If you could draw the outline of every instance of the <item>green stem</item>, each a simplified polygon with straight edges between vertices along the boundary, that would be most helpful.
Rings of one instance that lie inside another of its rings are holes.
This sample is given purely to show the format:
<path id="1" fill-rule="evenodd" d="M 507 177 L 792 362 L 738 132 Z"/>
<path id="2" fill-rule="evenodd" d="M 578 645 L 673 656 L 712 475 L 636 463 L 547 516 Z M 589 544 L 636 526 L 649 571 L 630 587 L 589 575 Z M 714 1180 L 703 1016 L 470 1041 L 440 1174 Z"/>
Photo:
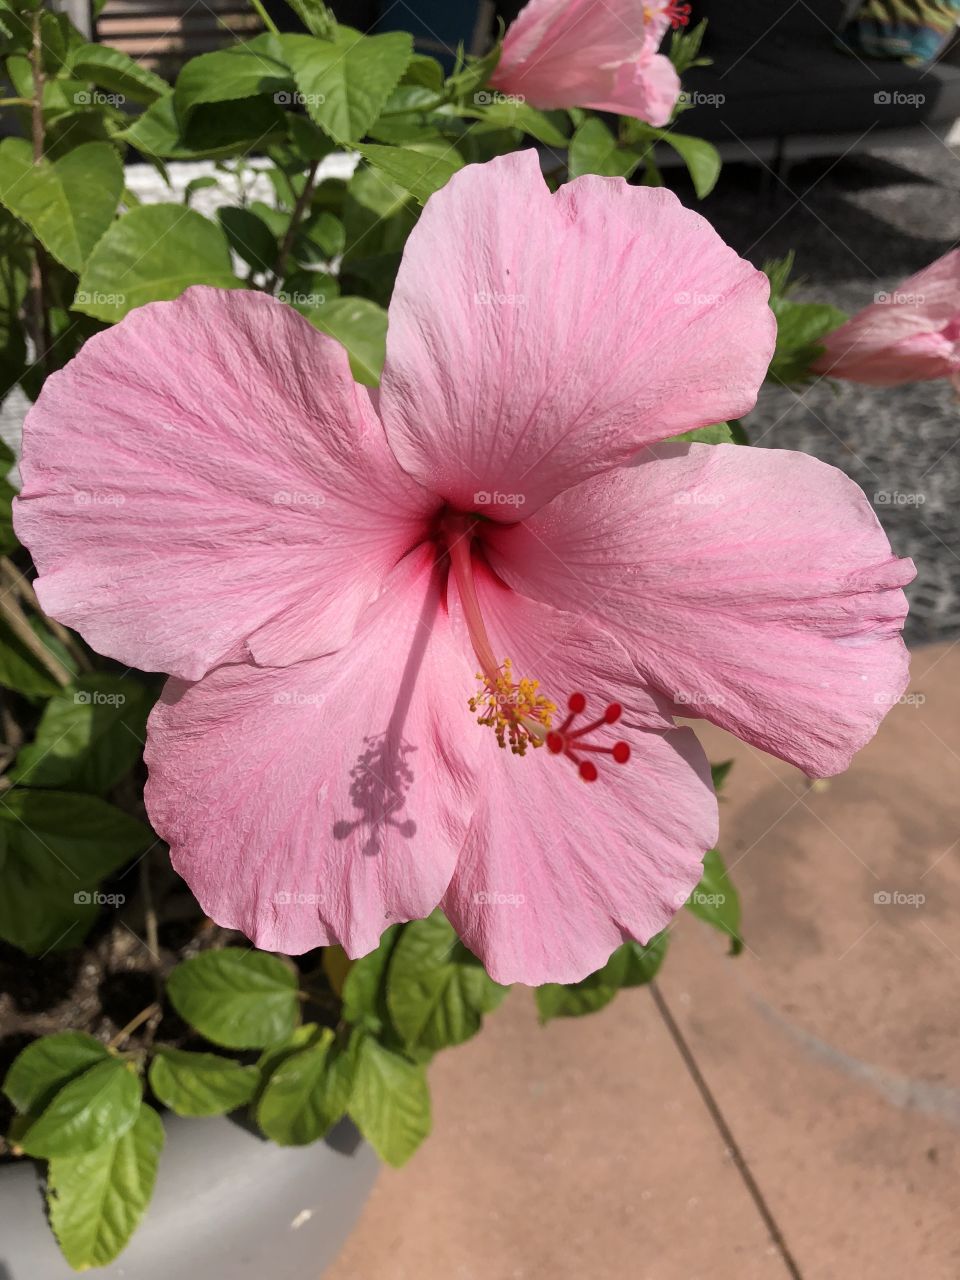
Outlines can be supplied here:
<path id="1" fill-rule="evenodd" d="M 252 6 L 257 13 L 267 30 L 274 34 L 279 35 L 280 33 L 278 28 L 267 12 L 261 0 L 251 0 Z"/>

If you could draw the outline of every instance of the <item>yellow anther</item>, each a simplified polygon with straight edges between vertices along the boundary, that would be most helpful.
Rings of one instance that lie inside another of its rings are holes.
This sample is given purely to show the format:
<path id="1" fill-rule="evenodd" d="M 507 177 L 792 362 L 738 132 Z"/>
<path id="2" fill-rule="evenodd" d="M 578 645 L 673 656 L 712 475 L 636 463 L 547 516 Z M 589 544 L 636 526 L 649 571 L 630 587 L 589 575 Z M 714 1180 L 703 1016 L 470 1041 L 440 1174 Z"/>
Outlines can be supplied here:
<path id="1" fill-rule="evenodd" d="M 528 745 L 541 746 L 550 727 L 552 714 L 557 709 L 555 704 L 539 693 L 539 681 L 526 678 L 514 681 L 511 661 L 508 657 L 502 664 L 494 680 L 481 671 L 476 674 L 482 690 L 469 699 L 469 707 L 477 716 L 478 723 L 493 728 L 500 748 L 510 747 L 513 754 L 524 755 Z"/>

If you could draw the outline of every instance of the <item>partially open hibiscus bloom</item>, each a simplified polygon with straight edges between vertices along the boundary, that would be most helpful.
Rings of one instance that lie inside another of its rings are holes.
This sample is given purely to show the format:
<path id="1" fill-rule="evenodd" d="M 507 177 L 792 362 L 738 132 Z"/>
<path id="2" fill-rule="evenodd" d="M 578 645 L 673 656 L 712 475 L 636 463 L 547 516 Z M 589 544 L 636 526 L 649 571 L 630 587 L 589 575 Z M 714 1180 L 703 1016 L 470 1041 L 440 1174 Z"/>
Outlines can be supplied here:
<path id="1" fill-rule="evenodd" d="M 353 957 L 373 949 L 389 923 L 426 915 L 438 904 L 499 981 L 574 981 L 597 969 L 626 937 L 644 942 L 666 925 L 698 880 L 718 824 L 708 765 L 692 731 L 675 727 L 672 712 L 698 713 L 815 775 L 842 770 L 905 686 L 907 659 L 899 633 L 912 566 L 895 558 L 862 492 L 839 472 L 799 453 L 657 442 L 751 408 L 775 344 L 766 280 L 670 193 L 591 175 L 550 194 L 531 151 L 466 168 L 429 202 L 407 243 L 390 310 L 386 368 L 378 398 L 352 380 L 345 351 L 289 308 L 259 293 L 201 288 L 133 312 L 50 378 L 27 420 L 17 528 L 36 560 L 41 603 L 106 655 L 173 675 L 149 723 L 147 808 L 177 867 L 210 915 L 267 948 L 295 952 L 339 941 Z"/>
<path id="2" fill-rule="evenodd" d="M 821 375 L 877 386 L 890 386 L 949 377 L 960 393 L 960 249 L 953 250 L 901 283 L 893 292 L 877 294 L 875 301 L 823 340 L 825 349 L 812 368 Z"/>
<path id="3" fill-rule="evenodd" d="M 530 0 L 507 30 L 500 61 L 490 82 L 496 89 L 521 97 L 533 107 L 548 109 L 582 106 L 635 116 L 657 127 L 668 123 L 680 92 L 680 79 L 669 58 L 657 52 L 668 29 L 688 23 L 690 6 L 669 0 Z"/>

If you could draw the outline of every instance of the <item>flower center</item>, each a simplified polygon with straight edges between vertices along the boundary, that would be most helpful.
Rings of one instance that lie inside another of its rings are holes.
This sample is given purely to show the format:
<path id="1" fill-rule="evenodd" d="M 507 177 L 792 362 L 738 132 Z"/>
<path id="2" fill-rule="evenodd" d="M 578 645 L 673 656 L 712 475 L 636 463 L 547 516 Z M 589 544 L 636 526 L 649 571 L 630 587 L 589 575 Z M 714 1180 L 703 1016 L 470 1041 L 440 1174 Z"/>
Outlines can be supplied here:
<path id="1" fill-rule="evenodd" d="M 493 729 L 499 746 L 521 757 L 529 747 L 547 746 L 549 753 L 572 761 L 583 781 L 595 782 L 599 772 L 593 760 L 582 758 L 584 753 L 610 756 L 616 764 L 625 764 L 630 758 L 630 746 L 622 740 L 607 746 L 585 741 L 587 735 L 604 726 L 615 724 L 623 714 L 619 703 L 610 703 L 600 717 L 576 729 L 575 720 L 585 711 L 587 699 L 582 692 L 572 692 L 567 701 L 568 715 L 556 729 L 552 721 L 558 705 L 540 691 L 540 680 L 525 677 L 516 678 L 510 658 L 497 659 L 482 614 L 473 571 L 472 545 L 477 522 L 474 517 L 452 514 L 445 517 L 441 524 L 471 643 L 481 668 L 477 675 L 481 690 L 468 700 L 469 709 L 477 715 L 477 723 Z"/>
<path id="2" fill-rule="evenodd" d="M 648 6 L 644 7 L 644 18 L 646 22 L 652 22 L 659 16 L 666 17 L 675 31 L 689 24 L 692 6 L 688 3 L 678 3 L 674 0 L 668 0 L 667 4 L 662 4 L 655 8 Z"/>

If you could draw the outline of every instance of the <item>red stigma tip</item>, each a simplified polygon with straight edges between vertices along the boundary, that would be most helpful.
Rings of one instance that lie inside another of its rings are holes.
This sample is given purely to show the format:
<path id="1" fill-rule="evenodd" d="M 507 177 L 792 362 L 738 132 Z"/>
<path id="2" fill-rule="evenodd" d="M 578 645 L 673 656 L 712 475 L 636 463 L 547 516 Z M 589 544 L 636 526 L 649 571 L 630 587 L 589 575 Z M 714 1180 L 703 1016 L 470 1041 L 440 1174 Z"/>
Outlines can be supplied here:
<path id="1" fill-rule="evenodd" d="M 677 3 L 676 0 L 670 0 L 664 10 L 664 16 L 668 18 L 674 30 L 678 29 L 689 24 L 691 11 L 691 5 L 688 3 Z"/>
<path id="2" fill-rule="evenodd" d="M 608 704 L 601 716 L 578 728 L 573 728 L 573 722 L 585 710 L 587 702 L 585 695 L 575 691 L 568 699 L 569 714 L 561 724 L 546 733 L 544 740 L 548 749 L 552 754 L 566 756 L 577 768 L 582 780 L 593 783 L 598 777 L 597 765 L 593 761 L 582 759 L 584 754 L 611 756 L 616 763 L 623 764 L 630 760 L 631 751 L 627 742 L 619 741 L 610 747 L 585 740 L 593 732 L 618 721 L 623 713 L 622 705 L 616 702 Z"/>

